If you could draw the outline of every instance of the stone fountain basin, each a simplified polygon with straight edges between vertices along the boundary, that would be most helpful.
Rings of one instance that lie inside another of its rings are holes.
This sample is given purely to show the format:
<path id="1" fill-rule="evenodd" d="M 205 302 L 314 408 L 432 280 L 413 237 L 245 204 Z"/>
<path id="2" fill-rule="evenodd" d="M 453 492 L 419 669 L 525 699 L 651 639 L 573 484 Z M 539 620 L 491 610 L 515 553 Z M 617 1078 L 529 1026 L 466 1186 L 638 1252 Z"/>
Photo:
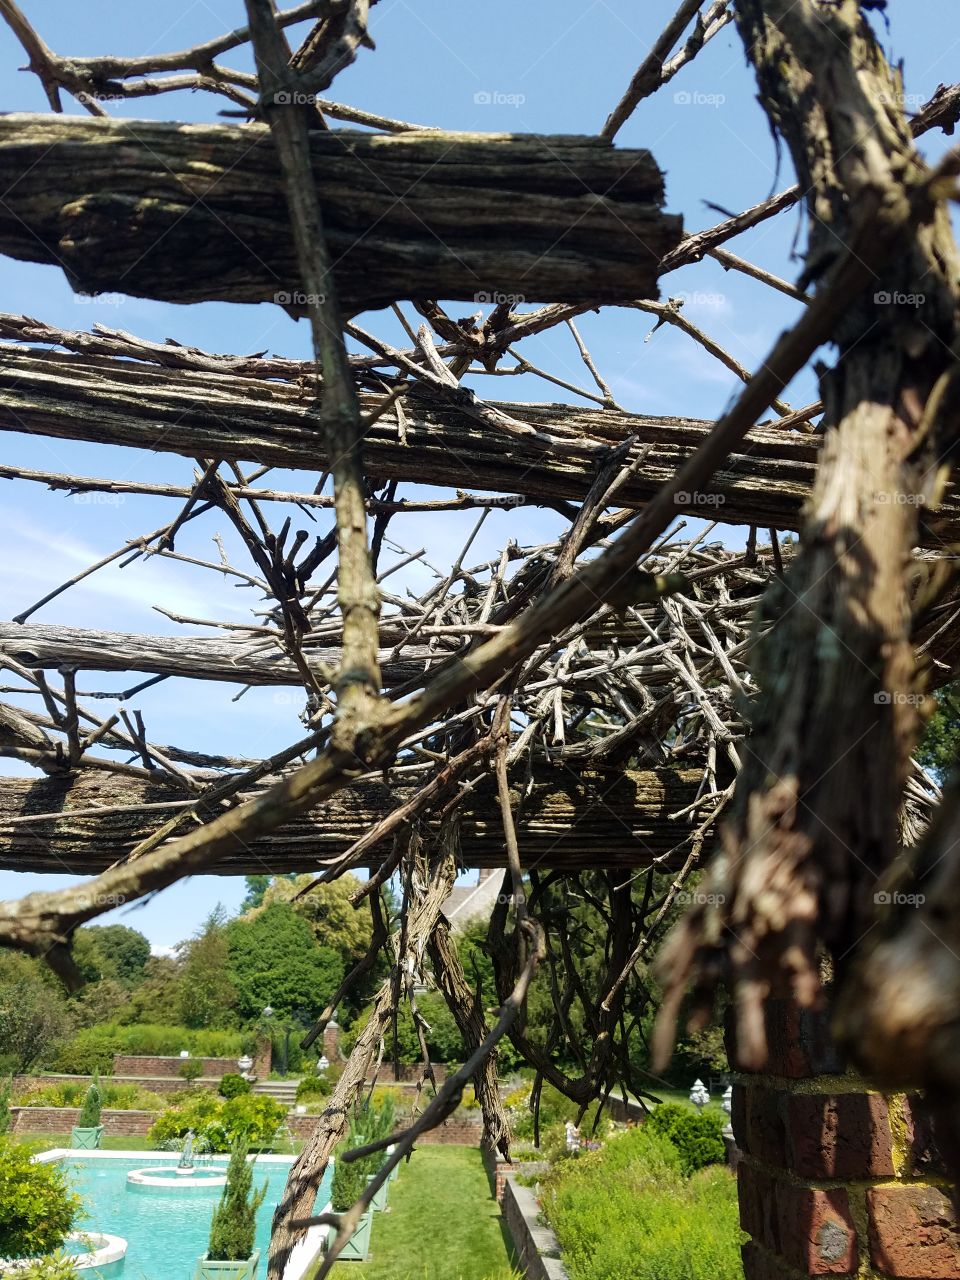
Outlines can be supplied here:
<path id="1" fill-rule="evenodd" d="M 127 1183 L 136 1186 L 181 1191 L 204 1190 L 226 1186 L 226 1174 L 202 1169 L 184 1170 L 168 1167 L 146 1168 L 129 1172 L 127 1176 Z"/>

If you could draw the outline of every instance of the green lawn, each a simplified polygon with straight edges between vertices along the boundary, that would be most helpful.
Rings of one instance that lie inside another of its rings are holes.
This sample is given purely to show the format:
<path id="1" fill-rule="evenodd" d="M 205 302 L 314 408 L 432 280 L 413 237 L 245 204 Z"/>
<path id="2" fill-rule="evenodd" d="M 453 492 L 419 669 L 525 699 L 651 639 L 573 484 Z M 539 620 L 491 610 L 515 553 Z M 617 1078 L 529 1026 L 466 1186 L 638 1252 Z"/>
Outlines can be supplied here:
<path id="1" fill-rule="evenodd" d="M 331 1273 L 338 1280 L 514 1280 L 516 1274 L 498 1206 L 493 1199 L 478 1149 L 456 1146 L 425 1146 L 416 1150 L 391 1187 L 388 1212 L 374 1214 L 370 1260 L 366 1263 L 338 1263 Z"/>

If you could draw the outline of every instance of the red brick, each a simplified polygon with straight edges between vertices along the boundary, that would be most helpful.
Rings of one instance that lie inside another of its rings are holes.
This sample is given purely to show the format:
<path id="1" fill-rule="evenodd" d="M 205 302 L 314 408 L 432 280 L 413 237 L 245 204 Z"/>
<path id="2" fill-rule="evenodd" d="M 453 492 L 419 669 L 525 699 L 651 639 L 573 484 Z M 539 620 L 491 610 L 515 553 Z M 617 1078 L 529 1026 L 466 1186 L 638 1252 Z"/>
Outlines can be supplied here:
<path id="1" fill-rule="evenodd" d="M 782 1105 L 785 1096 L 783 1092 L 757 1084 L 751 1084 L 746 1091 L 744 1140 L 747 1145 L 742 1148 L 766 1163 L 781 1168 L 785 1166 L 786 1136 Z M 739 1142 L 741 1135 L 734 1130 Z"/>
<path id="2" fill-rule="evenodd" d="M 786 1261 L 808 1276 L 849 1274 L 857 1269 L 857 1234 L 850 1212 L 848 1196 L 845 1189 L 819 1190 L 783 1183 L 777 1185 L 777 1211 L 781 1254 Z"/>
<path id="3" fill-rule="evenodd" d="M 769 1175 L 742 1161 L 737 1170 L 737 1176 L 741 1226 L 754 1240 L 775 1251 L 779 1248 L 778 1222 L 776 1211 L 776 1182 Z"/>
<path id="4" fill-rule="evenodd" d="M 856 1180 L 872 1177 L 892 1177 L 894 1173 L 892 1140 L 887 1103 L 882 1094 L 788 1094 L 784 1100 L 788 1146 L 787 1167 L 802 1178 Z"/>
<path id="5" fill-rule="evenodd" d="M 946 1160 L 938 1144 L 934 1118 L 928 1103 L 918 1095 L 910 1095 L 904 1099 L 904 1105 L 908 1150 L 909 1172 L 915 1174 L 947 1174 Z"/>
<path id="6" fill-rule="evenodd" d="M 871 1258 L 874 1266 L 895 1280 L 960 1280 L 960 1234 L 955 1207 L 944 1193 L 936 1187 L 912 1185 L 869 1188 L 867 1194 Z"/>
<path id="7" fill-rule="evenodd" d="M 776 1256 L 749 1241 L 741 1250 L 745 1280 L 795 1280 L 798 1274 L 795 1270 L 786 1267 Z"/>

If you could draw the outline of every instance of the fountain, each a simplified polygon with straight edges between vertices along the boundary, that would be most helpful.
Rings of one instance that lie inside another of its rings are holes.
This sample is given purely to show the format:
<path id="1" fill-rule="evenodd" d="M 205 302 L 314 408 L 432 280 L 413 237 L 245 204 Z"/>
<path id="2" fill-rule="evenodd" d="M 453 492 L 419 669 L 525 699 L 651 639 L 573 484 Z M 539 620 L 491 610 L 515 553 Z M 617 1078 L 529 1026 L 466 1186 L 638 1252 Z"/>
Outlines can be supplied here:
<path id="1" fill-rule="evenodd" d="M 195 1172 L 195 1166 L 193 1152 L 195 1137 L 193 1130 L 191 1129 L 186 1134 L 180 1160 L 175 1173 L 182 1176 L 187 1175 L 193 1175 Z"/>
<path id="2" fill-rule="evenodd" d="M 135 1170 L 127 1174 L 127 1181 L 130 1186 L 182 1190 L 202 1190 L 223 1187 L 227 1181 L 225 1172 L 196 1168 L 194 1154 L 196 1137 L 191 1129 L 185 1137 L 179 1161 L 176 1167 L 158 1167 Z"/>

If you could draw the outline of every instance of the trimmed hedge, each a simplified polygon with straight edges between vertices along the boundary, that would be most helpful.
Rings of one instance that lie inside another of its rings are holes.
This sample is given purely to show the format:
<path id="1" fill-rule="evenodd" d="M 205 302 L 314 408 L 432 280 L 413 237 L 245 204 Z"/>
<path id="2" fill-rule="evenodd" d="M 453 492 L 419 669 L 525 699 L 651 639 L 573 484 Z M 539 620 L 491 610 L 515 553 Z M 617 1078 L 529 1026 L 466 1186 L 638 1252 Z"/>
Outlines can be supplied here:
<path id="1" fill-rule="evenodd" d="M 648 1129 L 669 1139 L 678 1150 L 682 1172 L 688 1176 L 710 1164 L 723 1163 L 727 1154 L 722 1134 L 723 1120 L 711 1113 L 698 1113 L 687 1107 L 674 1103 L 663 1103 L 654 1110 L 646 1122 Z"/>
<path id="2" fill-rule="evenodd" d="M 92 1074 L 96 1069 L 105 1074 L 112 1072 L 114 1054 L 140 1056 L 176 1056 L 185 1048 L 195 1057 L 217 1057 L 238 1058 L 243 1051 L 253 1051 L 255 1038 L 239 1031 L 193 1030 L 185 1027 L 144 1024 L 121 1025 L 105 1023 L 80 1029 L 71 1039 L 60 1044 L 51 1062 L 46 1065 L 54 1071 L 72 1074 Z"/>

